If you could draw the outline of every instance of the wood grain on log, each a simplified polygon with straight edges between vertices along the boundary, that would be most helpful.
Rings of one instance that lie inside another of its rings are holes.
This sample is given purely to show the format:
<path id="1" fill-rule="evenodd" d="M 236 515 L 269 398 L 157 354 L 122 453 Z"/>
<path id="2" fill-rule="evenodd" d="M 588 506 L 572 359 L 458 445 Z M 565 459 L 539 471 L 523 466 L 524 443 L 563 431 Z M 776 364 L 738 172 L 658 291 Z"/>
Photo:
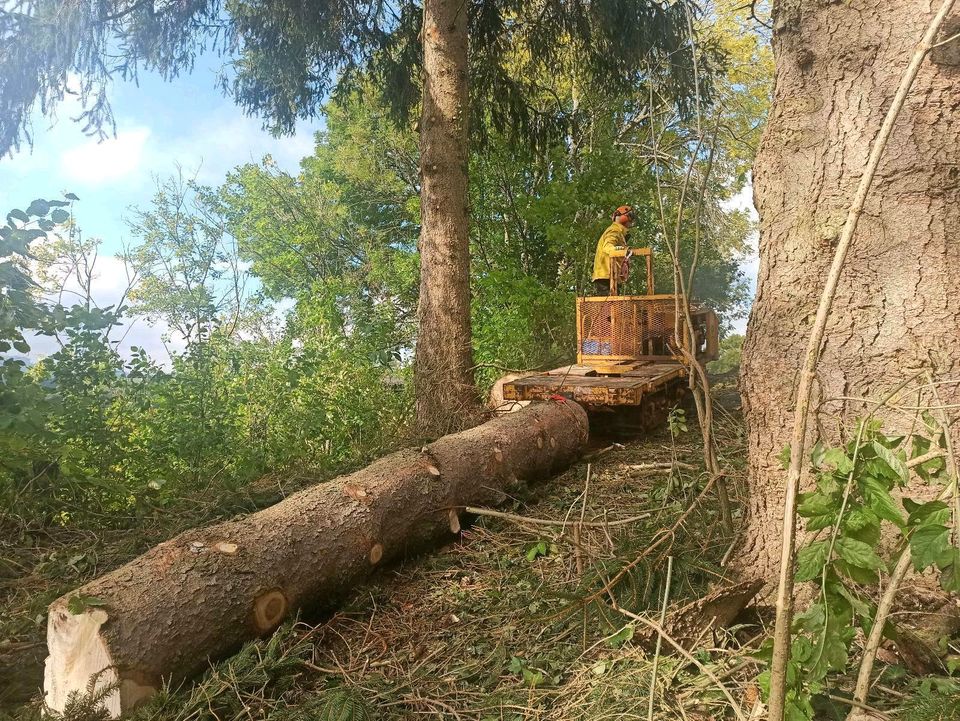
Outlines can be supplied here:
<path id="1" fill-rule="evenodd" d="M 47 706 L 61 712 L 70 692 L 85 690 L 92 675 L 99 686 L 116 685 L 105 706 L 116 717 L 156 691 L 165 680 L 182 681 L 207 668 L 208 659 L 222 657 L 250 639 L 270 632 L 296 609 L 328 607 L 381 564 L 450 537 L 459 530 L 459 512 L 466 505 L 490 505 L 502 502 L 518 482 L 545 478 L 571 464 L 588 440 L 586 411 L 572 402 L 546 402 L 440 439 L 420 450 L 405 450 L 388 456 L 355 473 L 307 489 L 274 506 L 243 518 L 186 532 L 158 546 L 124 566 L 53 602 L 48 613 L 48 650 L 44 683 Z M 97 599 L 78 614 L 67 606 L 74 597 Z"/>

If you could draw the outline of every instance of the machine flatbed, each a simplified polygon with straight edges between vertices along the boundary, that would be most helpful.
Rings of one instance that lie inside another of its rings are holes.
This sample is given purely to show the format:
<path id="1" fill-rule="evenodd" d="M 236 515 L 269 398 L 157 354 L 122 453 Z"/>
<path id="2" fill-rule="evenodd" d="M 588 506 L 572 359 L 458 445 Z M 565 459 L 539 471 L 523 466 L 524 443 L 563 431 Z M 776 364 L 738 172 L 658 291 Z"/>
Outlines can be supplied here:
<path id="1" fill-rule="evenodd" d="M 608 406 L 639 406 L 643 398 L 666 388 L 676 381 L 686 377 L 686 369 L 680 362 L 670 359 L 659 358 L 648 360 L 638 360 L 611 364 L 602 369 L 610 375 L 602 375 L 594 366 L 574 364 L 543 373 L 520 378 L 503 385 L 503 400 L 524 401 L 544 399 L 554 395 L 565 396 L 589 407 Z"/>
<path id="2" fill-rule="evenodd" d="M 688 388 L 688 364 L 701 363 L 717 358 L 719 337 L 717 316 L 711 309 L 689 304 L 682 310 L 675 295 L 657 294 L 654 289 L 651 251 L 636 248 L 616 250 L 610 259 L 610 295 L 577 297 L 576 302 L 576 363 L 545 372 L 537 373 L 502 383 L 502 397 L 505 402 L 546 400 L 556 396 L 569 398 L 585 406 L 590 414 L 592 425 L 607 426 L 616 433 L 650 429 L 663 422 L 672 407 L 682 400 Z M 646 258 L 646 295 L 619 295 L 620 280 L 625 277 L 621 262 L 630 255 Z"/>

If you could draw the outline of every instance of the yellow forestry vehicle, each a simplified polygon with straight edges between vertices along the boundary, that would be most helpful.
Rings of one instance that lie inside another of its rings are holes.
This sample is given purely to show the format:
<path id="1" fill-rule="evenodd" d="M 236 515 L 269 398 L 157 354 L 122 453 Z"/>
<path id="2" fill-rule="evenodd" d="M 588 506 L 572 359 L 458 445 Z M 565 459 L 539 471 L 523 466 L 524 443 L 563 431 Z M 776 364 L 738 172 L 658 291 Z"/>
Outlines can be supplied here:
<path id="1" fill-rule="evenodd" d="M 647 248 L 629 248 L 614 252 L 611 262 L 611 295 L 578 297 L 576 301 L 577 351 L 576 363 L 547 372 L 519 378 L 503 385 L 503 401 L 532 401 L 560 396 L 572 399 L 586 407 L 597 430 L 624 432 L 649 429 L 663 423 L 670 408 L 682 399 L 688 384 L 688 370 L 683 357 L 694 358 L 701 364 L 717 358 L 719 339 L 718 318 L 712 310 L 696 304 L 690 304 L 689 315 L 694 330 L 692 342 L 685 316 L 673 294 L 655 294 L 653 278 L 651 249 Z M 642 295 L 617 295 L 630 259 L 644 257 L 646 268 L 646 293 Z"/>

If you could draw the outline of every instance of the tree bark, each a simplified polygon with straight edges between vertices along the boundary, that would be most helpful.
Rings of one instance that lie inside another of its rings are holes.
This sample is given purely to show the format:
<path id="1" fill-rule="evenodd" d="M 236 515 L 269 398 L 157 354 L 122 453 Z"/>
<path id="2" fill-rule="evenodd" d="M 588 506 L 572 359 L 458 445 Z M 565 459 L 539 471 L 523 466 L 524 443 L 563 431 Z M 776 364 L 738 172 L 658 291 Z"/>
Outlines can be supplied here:
<path id="1" fill-rule="evenodd" d="M 325 607 L 382 564 L 459 531 L 462 507 L 500 503 L 523 481 L 549 476 L 573 462 L 588 439 L 586 411 L 573 402 L 541 403 L 455 435 L 445 437 L 419 450 L 405 450 L 386 457 L 362 470 L 300 492 L 277 505 L 241 519 L 183 533 L 124 566 L 55 601 L 49 608 L 44 700 L 51 708 L 61 712 L 71 691 L 85 691 L 91 676 L 99 673 L 97 686 L 118 685 L 105 704 L 113 717 L 126 712 L 168 680 L 179 681 L 203 671 L 210 658 L 222 657 L 249 639 L 268 633 L 298 608 Z"/>
<path id="2" fill-rule="evenodd" d="M 750 496 L 744 546 L 737 558 L 741 571 L 773 581 L 779 564 L 785 474 L 777 457 L 792 435 L 791 413 L 806 343 L 832 255 L 870 150 L 903 72 L 937 7 L 918 0 L 855 0 L 838 4 L 809 0 L 783 0 L 774 6 L 774 44 L 777 66 L 774 102 L 754 170 L 755 201 L 761 218 L 758 289 L 744 347 L 741 383 L 749 436 Z M 955 40 L 933 51 L 919 73 L 883 157 L 841 277 L 827 327 L 811 404 L 815 416 L 808 429 L 808 448 L 816 437 L 837 442 L 840 428 L 864 410 L 865 404 L 838 398 L 876 396 L 930 362 L 932 352 L 941 371 L 955 370 L 960 355 L 960 310 L 951 272 L 960 258 L 960 144 L 956 143 L 960 124 L 955 88 L 960 76 L 960 44 Z M 945 38 L 960 30 L 960 20 L 954 12 L 941 35 Z M 888 429 L 897 430 L 904 422 L 894 415 L 885 419 Z M 957 402 L 957 388 L 949 386 L 950 402 Z"/>
<path id="3" fill-rule="evenodd" d="M 470 263 L 468 198 L 468 125 L 467 4 L 459 0 L 425 0 L 423 30 L 424 62 L 424 86 L 420 132 L 421 160 L 421 202 L 419 330 L 414 363 L 417 429 L 427 438 L 468 427 L 479 419 L 480 400 L 474 383 L 470 307 Z"/>

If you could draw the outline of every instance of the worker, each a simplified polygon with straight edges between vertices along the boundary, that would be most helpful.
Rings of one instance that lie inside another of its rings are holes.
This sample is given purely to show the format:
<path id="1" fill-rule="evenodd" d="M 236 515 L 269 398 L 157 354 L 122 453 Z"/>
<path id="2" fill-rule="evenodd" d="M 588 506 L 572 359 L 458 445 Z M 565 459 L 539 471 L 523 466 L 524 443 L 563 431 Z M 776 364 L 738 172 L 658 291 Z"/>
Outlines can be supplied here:
<path id="1" fill-rule="evenodd" d="M 596 250 L 592 279 L 597 295 L 609 295 L 611 290 L 610 269 L 610 260 L 612 251 L 626 249 L 629 234 L 628 229 L 632 227 L 636 218 L 636 214 L 633 208 L 627 205 L 622 205 L 615 210 L 612 219 L 612 223 L 602 234 L 599 239 Z"/>

